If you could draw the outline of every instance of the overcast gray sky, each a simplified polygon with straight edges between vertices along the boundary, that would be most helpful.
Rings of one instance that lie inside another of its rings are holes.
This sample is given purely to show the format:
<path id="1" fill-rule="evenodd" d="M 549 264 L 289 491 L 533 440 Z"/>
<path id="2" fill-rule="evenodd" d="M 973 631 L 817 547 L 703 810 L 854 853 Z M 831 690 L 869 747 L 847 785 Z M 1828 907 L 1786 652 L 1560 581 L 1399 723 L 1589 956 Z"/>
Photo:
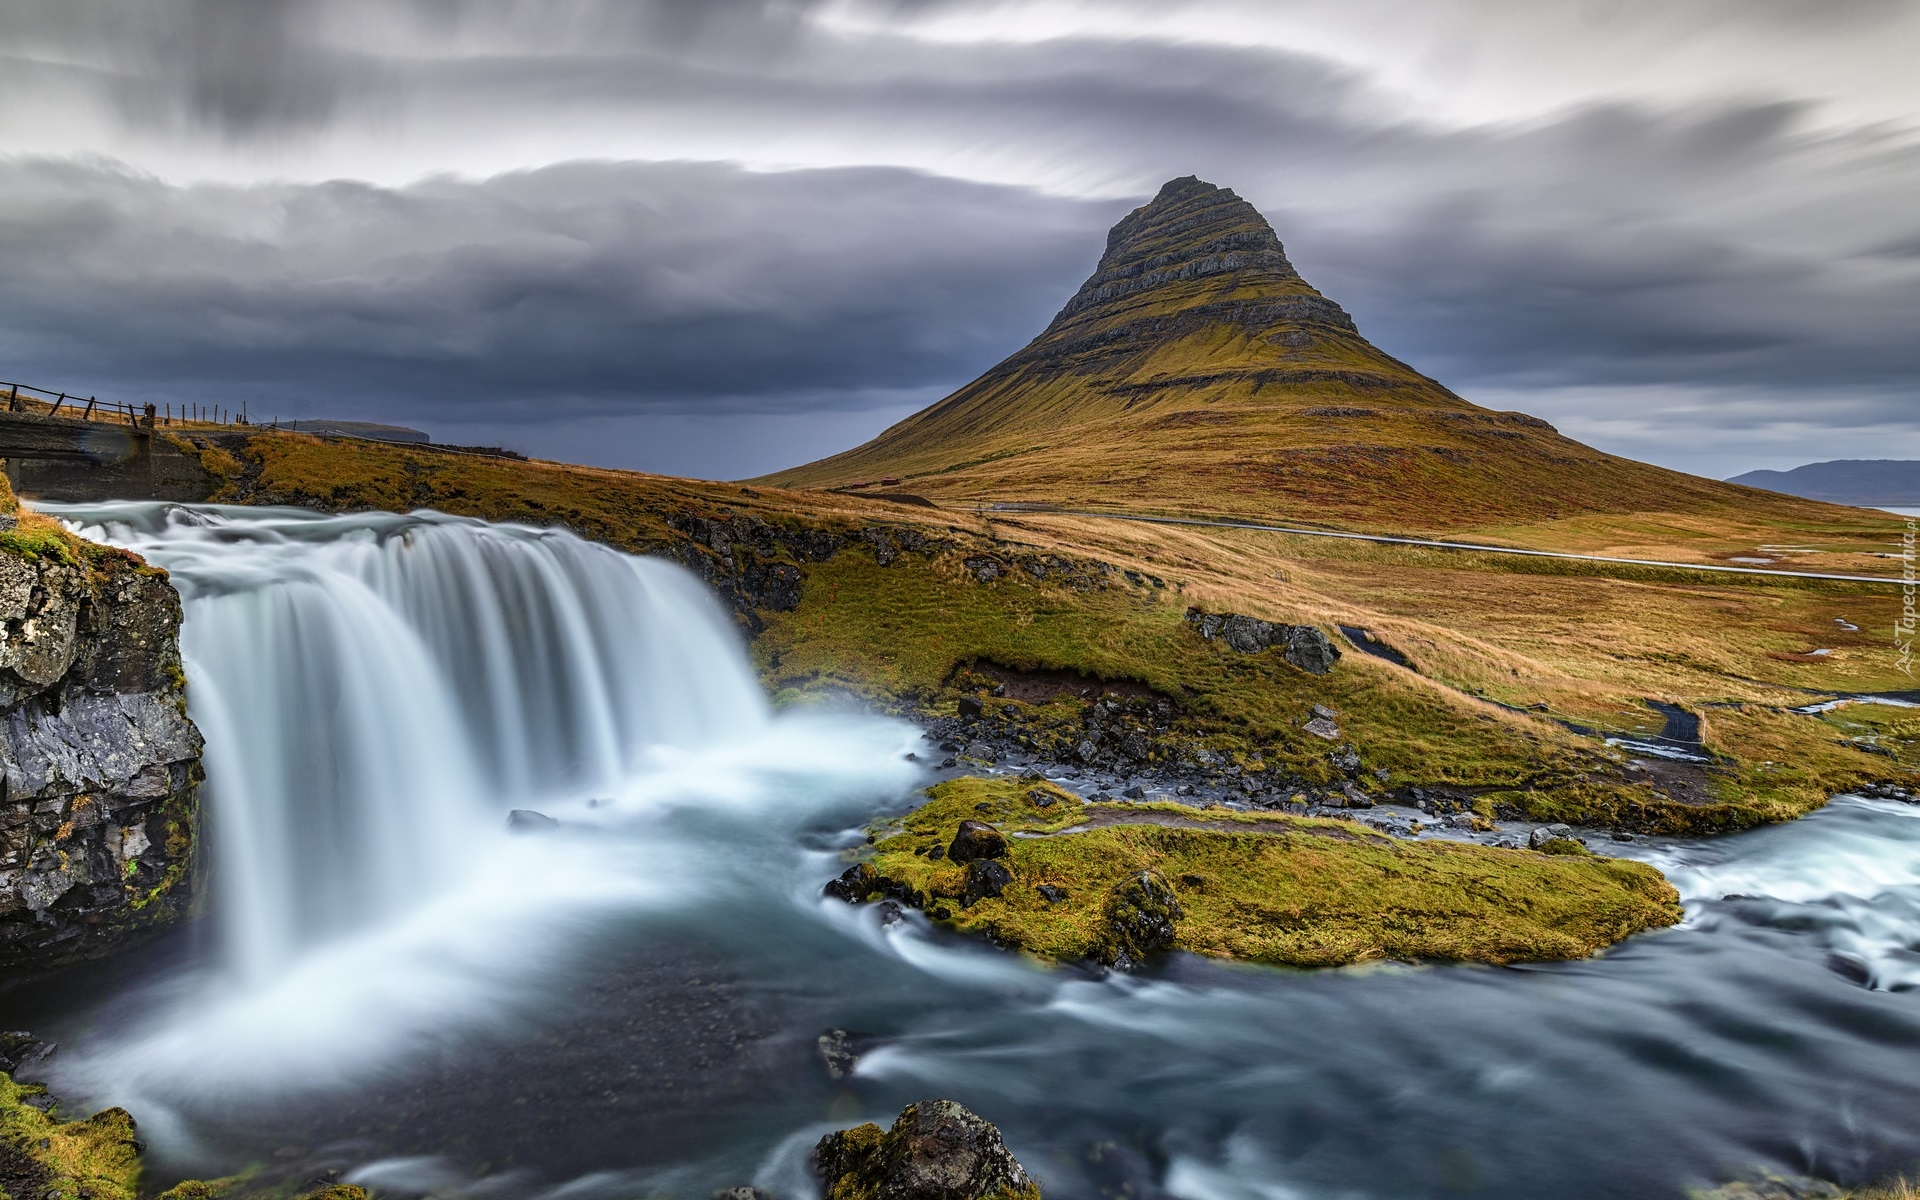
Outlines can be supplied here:
<path id="1" fill-rule="evenodd" d="M 136 400 L 248 403 L 255 415 L 352 417 L 415 424 L 446 441 L 499 443 L 577 461 L 719 477 L 753 474 L 842 449 L 959 385 L 1033 336 L 1094 264 L 1107 226 L 1170 177 L 1190 173 L 1239 191 L 1268 214 L 1303 275 L 1349 308 L 1372 340 L 1480 403 L 1535 412 L 1602 448 L 1715 476 L 1830 457 L 1920 457 L 1920 8 L 1907 0 L 1029 0 L 547 0 L 10 0 L 0 8 L 0 378 Z"/>

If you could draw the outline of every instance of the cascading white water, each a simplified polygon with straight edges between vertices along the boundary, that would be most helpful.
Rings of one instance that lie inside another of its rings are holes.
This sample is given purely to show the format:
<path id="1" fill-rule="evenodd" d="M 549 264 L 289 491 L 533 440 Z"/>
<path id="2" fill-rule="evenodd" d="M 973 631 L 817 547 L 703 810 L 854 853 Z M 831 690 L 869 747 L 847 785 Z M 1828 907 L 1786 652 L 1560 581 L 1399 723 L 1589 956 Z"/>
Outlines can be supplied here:
<path id="1" fill-rule="evenodd" d="M 437 514 L 328 516 L 300 510 L 232 510 L 118 503 L 58 510 L 92 537 L 126 546 L 169 570 L 186 603 L 182 639 L 194 716 L 205 732 L 217 911 L 241 971 L 256 981 L 283 970 L 308 946 L 394 917 L 446 890 L 472 862 L 476 839 L 509 810 L 612 791 L 658 747 L 685 748 L 756 733 L 767 721 L 766 705 L 725 616 L 700 583 L 673 564 L 625 555 L 562 532 L 491 524 Z"/>

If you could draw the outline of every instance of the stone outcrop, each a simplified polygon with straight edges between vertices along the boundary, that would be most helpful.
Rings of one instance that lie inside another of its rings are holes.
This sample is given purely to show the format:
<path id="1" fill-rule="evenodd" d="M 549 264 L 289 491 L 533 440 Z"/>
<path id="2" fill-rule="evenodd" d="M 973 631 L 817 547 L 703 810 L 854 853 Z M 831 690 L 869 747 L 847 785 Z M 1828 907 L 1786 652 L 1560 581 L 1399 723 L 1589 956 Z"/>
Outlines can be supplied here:
<path id="1" fill-rule="evenodd" d="M 888 1131 L 871 1123 L 825 1136 L 814 1149 L 814 1166 L 827 1200 L 1040 1200 L 1039 1188 L 1007 1148 L 996 1127 L 952 1100 L 927 1100 L 906 1107 Z"/>
<path id="2" fill-rule="evenodd" d="M 189 907 L 201 739 L 185 711 L 185 686 L 177 643 L 181 604 L 165 574 L 122 552 L 62 541 L 49 530 L 27 546 L 18 537 L 0 545 L 0 980 L 14 980 L 46 967 L 104 952 L 137 931 L 178 919 Z"/>
<path id="3" fill-rule="evenodd" d="M 1187 610 L 1185 620 L 1206 640 L 1220 640 L 1237 652 L 1251 654 L 1277 647 L 1289 663 L 1312 674 L 1326 675 L 1340 658 L 1340 651 L 1318 626 L 1280 624 L 1238 614 L 1217 614 L 1195 607 Z"/>
<path id="4" fill-rule="evenodd" d="M 1168 880 L 1156 870 L 1141 870 L 1112 888 L 1103 911 L 1104 930 L 1100 941 L 1090 948 L 1089 957 L 1121 971 L 1138 969 L 1152 953 L 1170 948 L 1178 938 L 1176 924 L 1186 915 Z"/>

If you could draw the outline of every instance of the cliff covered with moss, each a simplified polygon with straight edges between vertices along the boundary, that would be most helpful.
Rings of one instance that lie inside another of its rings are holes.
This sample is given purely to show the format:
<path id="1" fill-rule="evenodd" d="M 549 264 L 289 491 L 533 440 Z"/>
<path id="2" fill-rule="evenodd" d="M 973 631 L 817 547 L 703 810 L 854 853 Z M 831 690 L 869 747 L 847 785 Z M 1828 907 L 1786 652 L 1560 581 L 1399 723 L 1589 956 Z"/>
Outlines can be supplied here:
<path id="1" fill-rule="evenodd" d="M 110 950 L 137 932 L 181 918 L 189 907 L 201 738 L 187 714 L 178 640 L 182 605 L 167 576 L 129 553 L 83 542 L 42 516 L 18 512 L 8 491 L 0 531 L 0 980 L 12 982 L 45 968 Z"/>

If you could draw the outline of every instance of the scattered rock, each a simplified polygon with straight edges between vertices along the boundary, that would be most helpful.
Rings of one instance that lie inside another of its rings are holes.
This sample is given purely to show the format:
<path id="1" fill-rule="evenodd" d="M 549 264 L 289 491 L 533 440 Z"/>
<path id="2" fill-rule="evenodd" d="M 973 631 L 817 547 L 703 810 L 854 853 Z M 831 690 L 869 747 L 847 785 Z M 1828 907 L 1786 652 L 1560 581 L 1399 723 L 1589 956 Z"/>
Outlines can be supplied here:
<path id="1" fill-rule="evenodd" d="M 991 764 L 997 761 L 998 753 L 995 747 L 990 743 L 983 741 L 978 741 L 968 745 L 964 752 L 966 756 L 980 762 Z"/>
<path id="2" fill-rule="evenodd" d="M 978 859 L 988 859 L 1006 856 L 1008 847 L 1005 837 L 994 827 L 982 821 L 969 819 L 961 822 L 946 853 L 954 862 L 966 862 Z"/>
<path id="3" fill-rule="evenodd" d="M 1058 903 L 1068 899 L 1068 893 L 1063 889 L 1049 884 L 1041 884 L 1036 886 L 1036 891 L 1049 903 Z"/>
<path id="4" fill-rule="evenodd" d="M 1552 840 L 1573 838 L 1573 832 L 1570 826 L 1562 823 L 1555 823 L 1533 830 L 1529 836 L 1529 845 L 1536 849 Z"/>
<path id="5" fill-rule="evenodd" d="M 828 1200 L 1039 1200 L 1040 1190 L 1007 1148 L 996 1127 L 952 1100 L 929 1100 L 908 1106 L 888 1131 L 872 1123 L 827 1135 L 814 1147 L 813 1166 Z"/>
<path id="6" fill-rule="evenodd" d="M 858 1060 L 858 1053 L 852 1045 L 852 1035 L 842 1029 L 832 1029 L 816 1038 L 817 1051 L 830 1077 L 837 1081 L 851 1077 Z"/>
<path id="7" fill-rule="evenodd" d="M 1004 567 L 995 559 L 980 557 L 965 559 L 965 566 L 978 582 L 985 584 L 995 582 L 1004 572 Z"/>
<path id="8" fill-rule="evenodd" d="M 1340 652 L 1317 626 L 1309 625 L 1289 625 L 1270 622 L 1238 614 L 1215 614 L 1193 606 L 1184 616 L 1203 639 L 1223 641 L 1236 652 L 1252 654 L 1279 646 L 1286 660 L 1293 665 L 1316 675 L 1328 674 L 1340 656 Z"/>
<path id="9" fill-rule="evenodd" d="M 1375 804 L 1374 799 L 1349 782 L 1342 785 L 1342 795 L 1346 802 L 1346 806 L 1352 808 L 1372 808 Z"/>
<path id="10" fill-rule="evenodd" d="M 984 714 L 984 705 L 982 700 L 975 696 L 962 696 L 959 700 L 957 706 L 958 714 L 962 719 L 971 720 L 979 719 Z"/>
<path id="11" fill-rule="evenodd" d="M 1009 869 L 996 859 L 973 859 L 967 864 L 965 885 L 962 900 L 963 906 L 969 907 L 983 899 L 1000 897 L 1006 887 L 1014 881 Z"/>
<path id="12" fill-rule="evenodd" d="M 1090 949 L 1090 957 L 1118 970 L 1135 970 L 1152 952 L 1172 946 L 1177 935 L 1175 923 L 1185 915 L 1171 886 L 1162 874 L 1150 869 L 1138 872 L 1114 887 L 1109 895 L 1105 909 L 1105 932 L 1102 940 Z"/>
<path id="13" fill-rule="evenodd" d="M 508 830 L 515 833 L 541 833 L 554 831 L 561 827 L 561 822 L 535 810 L 516 809 L 509 812 L 507 822 Z"/>
<path id="14" fill-rule="evenodd" d="M 1340 651 L 1317 626 L 1302 625 L 1292 627 L 1286 642 L 1284 655 L 1289 663 L 1314 675 L 1329 674 L 1340 657 Z"/>
<path id="15" fill-rule="evenodd" d="M 1130 787 L 1123 791 L 1122 796 L 1127 799 L 1137 801 L 1146 799 L 1147 794 L 1144 788 L 1138 785 Z"/>
<path id="16" fill-rule="evenodd" d="M 1305 723 L 1302 728 L 1308 733 L 1329 741 L 1337 741 L 1341 736 L 1341 731 L 1339 727 L 1326 717 L 1316 716 Z"/>
<path id="17" fill-rule="evenodd" d="M 1045 789 L 1036 788 L 1027 792 L 1027 798 L 1034 806 L 1042 808 L 1049 807 L 1056 801 L 1053 793 Z"/>

